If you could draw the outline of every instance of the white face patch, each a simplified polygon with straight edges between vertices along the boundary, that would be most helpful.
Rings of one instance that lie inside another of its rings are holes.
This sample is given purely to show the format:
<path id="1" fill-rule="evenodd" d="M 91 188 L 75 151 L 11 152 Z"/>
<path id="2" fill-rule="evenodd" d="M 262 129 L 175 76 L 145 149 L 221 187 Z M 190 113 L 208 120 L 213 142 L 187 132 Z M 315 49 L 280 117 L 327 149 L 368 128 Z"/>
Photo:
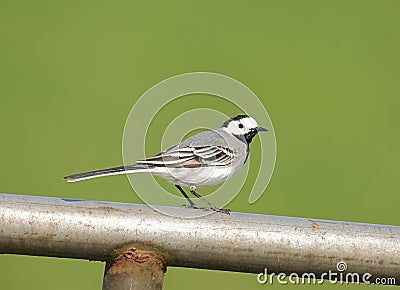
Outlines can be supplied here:
<path id="1" fill-rule="evenodd" d="M 243 135 L 247 133 L 252 129 L 254 129 L 258 127 L 258 125 L 256 121 L 251 117 L 246 117 L 239 120 L 234 120 L 230 121 L 227 127 L 224 127 L 225 130 L 232 134 L 239 135 Z"/>

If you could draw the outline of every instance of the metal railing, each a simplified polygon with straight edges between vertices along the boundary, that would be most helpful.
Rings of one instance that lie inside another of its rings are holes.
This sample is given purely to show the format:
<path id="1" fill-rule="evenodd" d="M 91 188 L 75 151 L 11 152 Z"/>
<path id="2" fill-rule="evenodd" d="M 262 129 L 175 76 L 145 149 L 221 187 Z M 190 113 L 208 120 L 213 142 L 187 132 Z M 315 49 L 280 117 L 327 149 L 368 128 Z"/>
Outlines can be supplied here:
<path id="1" fill-rule="evenodd" d="M 369 282 L 374 283 L 375 279 L 392 278 L 396 285 L 400 285 L 400 227 L 394 226 L 251 214 L 233 212 L 229 215 L 218 213 L 214 213 L 200 218 L 189 218 L 194 216 L 194 209 L 167 207 L 156 207 L 169 214 L 163 214 L 145 205 L 97 201 L 76 200 L 8 194 L 0 194 L 0 253 L 45 256 L 106 261 L 103 289 L 129 289 L 132 285 L 138 289 L 161 289 L 166 266 L 185 267 L 255 273 L 281 273 L 301 275 L 305 273 L 314 273 L 318 278 L 328 279 L 327 272 L 346 270 L 337 268 L 340 262 L 346 265 L 347 271 L 361 276 L 370 272 Z M 175 216 L 185 216 L 188 218 L 179 218 Z"/>

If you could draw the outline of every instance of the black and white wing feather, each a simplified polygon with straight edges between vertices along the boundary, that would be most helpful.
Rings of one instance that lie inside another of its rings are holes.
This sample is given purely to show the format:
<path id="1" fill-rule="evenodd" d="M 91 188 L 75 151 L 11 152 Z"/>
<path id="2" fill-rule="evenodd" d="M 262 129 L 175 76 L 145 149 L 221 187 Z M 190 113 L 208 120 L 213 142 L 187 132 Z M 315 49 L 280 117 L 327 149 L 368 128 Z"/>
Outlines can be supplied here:
<path id="1" fill-rule="evenodd" d="M 153 157 L 137 161 L 135 165 L 144 165 L 156 167 L 172 167 L 176 168 L 180 167 L 189 168 L 223 166 L 229 166 L 231 163 L 234 155 L 232 149 L 221 146 L 194 146 L 196 147 L 187 146 L 185 147 L 174 147 L 159 154 Z"/>

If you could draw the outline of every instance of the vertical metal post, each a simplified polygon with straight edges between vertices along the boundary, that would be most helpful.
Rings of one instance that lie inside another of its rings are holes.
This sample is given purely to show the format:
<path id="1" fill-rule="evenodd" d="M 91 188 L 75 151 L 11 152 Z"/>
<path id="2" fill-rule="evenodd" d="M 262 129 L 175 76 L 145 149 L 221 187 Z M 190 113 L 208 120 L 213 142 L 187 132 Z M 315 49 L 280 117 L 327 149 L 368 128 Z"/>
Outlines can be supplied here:
<path id="1" fill-rule="evenodd" d="M 166 270 L 166 260 L 156 252 L 139 250 L 134 248 L 129 248 L 121 255 L 114 260 L 106 263 L 102 290 L 123 290 L 140 289 L 158 290 L 162 289 L 164 274 Z"/>

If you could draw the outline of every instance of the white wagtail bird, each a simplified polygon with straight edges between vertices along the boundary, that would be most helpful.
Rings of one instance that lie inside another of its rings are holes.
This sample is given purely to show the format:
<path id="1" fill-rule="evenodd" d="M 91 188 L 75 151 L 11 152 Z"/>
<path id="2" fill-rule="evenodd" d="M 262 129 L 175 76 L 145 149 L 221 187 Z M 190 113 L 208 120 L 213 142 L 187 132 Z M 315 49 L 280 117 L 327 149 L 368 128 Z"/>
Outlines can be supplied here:
<path id="1" fill-rule="evenodd" d="M 136 161 L 134 165 L 123 166 L 71 175 L 64 178 L 69 182 L 74 182 L 98 177 L 141 172 L 155 175 L 165 179 L 176 186 L 189 203 L 189 207 L 194 208 L 198 208 L 182 188 L 181 186 L 185 186 L 189 187 L 191 193 L 206 204 L 212 210 L 229 214 L 230 210 L 218 208 L 196 192 L 197 188 L 219 184 L 229 178 L 241 168 L 245 163 L 248 157 L 249 151 L 249 144 L 259 131 L 267 131 L 267 129 L 260 127 L 254 119 L 246 115 L 237 115 L 224 122 L 220 128 L 203 132 L 190 137 L 181 143 L 170 148 L 152 157 L 142 160 Z"/>

